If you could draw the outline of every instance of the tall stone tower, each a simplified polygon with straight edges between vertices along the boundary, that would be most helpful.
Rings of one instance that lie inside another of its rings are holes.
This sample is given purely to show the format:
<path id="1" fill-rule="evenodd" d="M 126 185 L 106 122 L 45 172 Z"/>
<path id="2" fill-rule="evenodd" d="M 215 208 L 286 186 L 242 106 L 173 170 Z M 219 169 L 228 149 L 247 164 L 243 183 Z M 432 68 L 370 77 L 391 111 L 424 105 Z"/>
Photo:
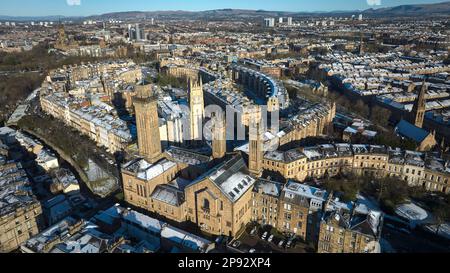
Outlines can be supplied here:
<path id="1" fill-rule="evenodd" d="M 264 147 L 263 128 L 262 119 L 257 119 L 253 114 L 250 121 L 249 132 L 249 170 L 251 174 L 257 177 L 261 176 L 262 172 L 262 165 L 264 153 Z"/>
<path id="2" fill-rule="evenodd" d="M 202 139 L 202 134 L 204 111 L 204 101 L 202 80 L 201 78 L 197 81 L 193 81 L 189 78 L 189 95 L 190 117 L 190 131 L 191 141 L 197 141 Z"/>
<path id="3" fill-rule="evenodd" d="M 226 123 L 225 119 L 223 115 L 218 115 L 220 116 L 215 116 L 212 120 L 213 124 L 212 135 L 212 154 L 214 159 L 219 159 L 224 157 L 226 153 Z"/>
<path id="4" fill-rule="evenodd" d="M 363 33 L 361 31 L 360 34 L 360 44 L 359 51 L 359 55 L 361 55 L 361 56 L 365 54 L 364 41 L 363 37 Z"/>
<path id="5" fill-rule="evenodd" d="M 421 88 L 418 99 L 415 102 L 412 111 L 413 116 L 414 120 L 414 125 L 422 129 L 424 120 L 426 109 L 426 101 L 425 96 L 427 91 L 427 87 L 425 81 L 424 81 Z"/>
<path id="6" fill-rule="evenodd" d="M 141 85 L 136 87 L 136 95 L 134 98 L 134 105 L 135 109 L 138 140 L 139 154 L 151 163 L 154 163 L 160 159 L 162 155 L 157 108 L 157 99 L 152 93 L 151 95 L 150 85 Z"/>

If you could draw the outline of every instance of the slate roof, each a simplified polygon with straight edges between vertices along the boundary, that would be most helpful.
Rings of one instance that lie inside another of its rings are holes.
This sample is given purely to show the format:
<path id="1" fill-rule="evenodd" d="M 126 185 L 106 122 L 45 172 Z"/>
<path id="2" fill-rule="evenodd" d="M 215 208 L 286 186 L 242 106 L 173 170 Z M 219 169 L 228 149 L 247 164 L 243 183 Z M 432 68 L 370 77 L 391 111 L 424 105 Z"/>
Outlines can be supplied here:
<path id="1" fill-rule="evenodd" d="M 419 143 L 420 143 L 430 134 L 429 132 L 410 123 L 404 120 L 401 120 L 398 124 L 396 128 L 396 132 L 400 135 L 407 138 Z"/>

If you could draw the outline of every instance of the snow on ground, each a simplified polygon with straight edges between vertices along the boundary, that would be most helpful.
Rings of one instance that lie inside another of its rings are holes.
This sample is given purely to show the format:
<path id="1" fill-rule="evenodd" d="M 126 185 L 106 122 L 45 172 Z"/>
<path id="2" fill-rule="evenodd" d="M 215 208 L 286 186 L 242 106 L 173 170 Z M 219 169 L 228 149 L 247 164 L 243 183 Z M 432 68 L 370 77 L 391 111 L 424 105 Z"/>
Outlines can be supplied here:
<path id="1" fill-rule="evenodd" d="M 450 223 L 446 223 L 440 226 L 438 235 L 444 237 L 448 239 L 450 239 Z M 436 234 L 437 226 L 438 225 L 426 225 L 425 228 L 426 229 L 431 232 Z"/>
<path id="2" fill-rule="evenodd" d="M 370 211 L 368 210 L 377 211 L 381 211 L 381 210 L 377 201 L 370 197 L 367 197 L 360 194 L 358 194 L 357 197 L 357 209 L 361 211 L 361 212 L 366 211 L 367 214 Z"/>
<path id="3" fill-rule="evenodd" d="M 90 182 L 90 187 L 93 192 L 101 196 L 106 196 L 117 189 L 118 185 L 118 180 L 111 176 L 100 167 L 96 163 L 89 159 L 89 166 L 84 170 Z"/>
<path id="4" fill-rule="evenodd" d="M 400 216 L 410 221 L 414 221 L 415 222 L 419 221 L 423 221 L 429 217 L 429 214 L 425 210 L 418 206 L 413 203 L 406 203 L 401 205 L 400 205 L 396 208 L 395 213 Z"/>

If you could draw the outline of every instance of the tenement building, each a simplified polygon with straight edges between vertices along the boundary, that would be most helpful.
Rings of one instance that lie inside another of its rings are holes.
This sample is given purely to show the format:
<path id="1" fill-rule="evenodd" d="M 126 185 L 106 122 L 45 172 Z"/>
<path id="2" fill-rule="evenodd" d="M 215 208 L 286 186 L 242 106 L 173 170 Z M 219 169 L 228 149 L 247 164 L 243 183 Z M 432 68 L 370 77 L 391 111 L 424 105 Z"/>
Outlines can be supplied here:
<path id="1" fill-rule="evenodd" d="M 0 252 L 10 252 L 19 248 L 22 243 L 38 233 L 42 222 L 42 209 L 40 203 L 33 194 L 31 188 L 31 184 L 24 169 L 22 168 L 20 163 L 9 163 L 5 164 L 0 164 Z"/>
<path id="2" fill-rule="evenodd" d="M 329 195 L 326 191 L 313 187 L 290 181 L 286 184 L 265 179 L 259 179 L 253 188 L 252 215 L 252 220 L 262 225 L 270 225 L 285 233 L 295 235 L 304 240 L 314 241 L 314 234 L 318 234 L 317 224 L 319 223 L 321 212 L 324 207 Z"/>
<path id="3" fill-rule="evenodd" d="M 275 172 L 281 174 L 283 177 L 300 181 L 304 181 L 308 178 L 320 178 L 352 173 L 358 175 L 380 177 L 395 176 L 407 181 L 412 186 L 421 186 L 430 191 L 439 191 L 445 193 L 450 193 L 449 180 L 450 176 L 450 172 L 445 161 L 429 153 L 424 153 L 412 151 L 405 151 L 394 149 L 379 145 L 349 144 L 325 144 L 312 147 L 307 147 L 297 148 L 286 151 L 279 151 L 267 152 L 264 154 L 263 169 Z"/>
<path id="4" fill-rule="evenodd" d="M 320 231 L 318 243 L 318 253 L 380 253 L 380 247 L 379 240 L 380 240 L 383 217 L 382 213 L 378 211 L 374 211 L 369 209 L 364 205 L 356 203 L 344 203 L 334 200 L 329 200 L 320 222 Z"/>

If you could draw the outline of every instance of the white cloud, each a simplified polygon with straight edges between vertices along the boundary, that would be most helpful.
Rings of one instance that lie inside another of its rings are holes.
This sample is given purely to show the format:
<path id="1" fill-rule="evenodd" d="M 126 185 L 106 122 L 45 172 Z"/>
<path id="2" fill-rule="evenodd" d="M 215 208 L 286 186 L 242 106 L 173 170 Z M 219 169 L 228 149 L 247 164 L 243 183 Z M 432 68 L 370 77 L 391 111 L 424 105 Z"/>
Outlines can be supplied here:
<path id="1" fill-rule="evenodd" d="M 373 6 L 377 5 L 377 6 L 381 5 L 381 0 L 366 0 L 368 5 L 371 6 Z"/>
<path id="2" fill-rule="evenodd" d="M 67 5 L 72 6 L 77 6 L 81 5 L 81 0 L 66 0 L 67 4 Z"/>

